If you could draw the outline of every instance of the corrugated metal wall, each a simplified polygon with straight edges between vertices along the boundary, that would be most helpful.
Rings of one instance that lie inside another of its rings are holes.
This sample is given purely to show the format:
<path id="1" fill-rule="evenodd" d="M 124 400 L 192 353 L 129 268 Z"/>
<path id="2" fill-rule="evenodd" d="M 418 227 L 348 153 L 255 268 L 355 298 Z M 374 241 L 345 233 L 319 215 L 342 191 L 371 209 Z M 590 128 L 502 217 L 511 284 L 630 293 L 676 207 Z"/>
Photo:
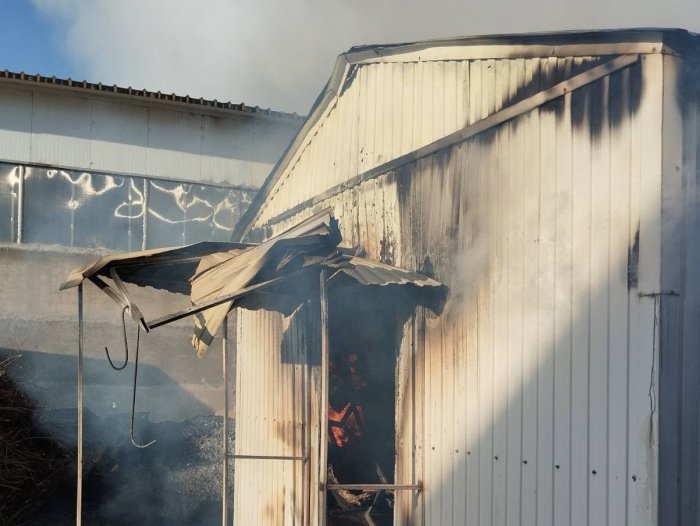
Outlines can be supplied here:
<path id="1" fill-rule="evenodd" d="M 417 437 L 417 475 L 426 487 L 417 509 L 396 519 L 403 524 L 618 524 L 641 525 L 657 523 L 657 456 L 658 332 L 661 229 L 662 55 L 643 55 L 639 63 L 526 114 L 476 138 L 348 190 L 286 220 L 270 225 L 270 218 L 356 174 L 358 160 L 332 167 L 345 145 L 359 143 L 374 164 L 496 111 L 524 89 L 570 76 L 587 58 L 471 62 L 466 97 L 462 64 L 381 64 L 375 70 L 392 73 L 370 82 L 362 67 L 352 87 L 346 90 L 333 113 L 354 115 L 358 127 L 335 125 L 333 134 L 319 129 L 307 151 L 314 151 L 306 166 L 273 193 L 257 224 L 271 226 L 273 235 L 323 207 L 333 206 L 347 245 L 362 245 L 370 257 L 417 270 L 428 260 L 439 278 L 451 287 L 451 299 L 441 316 L 419 313 L 405 338 L 418 336 L 416 345 L 403 342 L 416 356 Z M 422 119 L 396 124 L 374 115 L 373 137 L 361 139 L 364 110 L 404 104 L 422 111 Z M 426 70 L 439 90 L 421 86 L 423 103 L 417 104 L 415 86 L 395 80 Z M 379 151 L 376 130 L 402 130 L 402 134 L 380 139 L 393 148 Z M 400 474 L 405 464 L 400 448 L 398 483 L 411 482 Z M 446 77 L 460 89 L 445 92 Z M 396 440 L 412 443 L 415 438 L 402 434 Z M 350 98 L 355 85 L 363 88 Z"/>
<path id="2" fill-rule="evenodd" d="M 311 450 L 318 451 L 319 430 L 318 381 L 318 351 L 318 307 L 304 306 L 288 317 L 269 311 L 252 312 L 238 309 L 237 363 L 236 368 L 236 431 L 235 454 L 267 456 L 308 456 Z M 318 476 L 318 458 L 314 455 L 306 461 L 271 459 L 236 459 L 234 463 L 234 524 L 253 524 L 296 525 L 313 524 L 316 520 Z M 315 481 L 313 492 L 309 487 Z"/>
<path id="3" fill-rule="evenodd" d="M 664 95 L 664 162 L 662 258 L 662 294 L 659 298 L 660 319 L 659 423 L 659 526 L 690 526 L 700 524 L 700 382 L 700 357 L 697 350 L 700 345 L 700 282 L 699 209 L 700 197 L 698 183 L 700 176 L 698 160 L 700 149 L 700 94 L 698 90 L 700 71 L 697 55 L 684 58 L 664 57 L 665 88 Z"/>
<path id="4" fill-rule="evenodd" d="M 211 182 L 223 184 L 257 186 L 261 184 L 299 126 L 298 121 L 284 122 L 232 115 L 210 115 L 170 108 L 162 104 L 157 106 L 109 100 L 104 97 L 73 96 L 69 94 L 1 86 L 0 91 L 0 160 L 22 163 L 41 164 L 62 168 L 170 178 L 195 182 Z"/>
<path id="5" fill-rule="evenodd" d="M 526 97 L 559 81 L 567 74 L 589 67 L 599 59 L 592 57 L 583 57 L 575 59 L 553 58 L 503 59 L 395 63 L 389 62 L 356 66 L 354 77 L 342 93 L 335 106 L 300 150 L 273 190 L 282 194 L 282 198 L 268 200 L 263 206 L 259 221 L 263 223 L 291 207 L 352 177 L 440 138 L 499 110 L 504 106 Z M 482 93 L 496 90 L 501 94 L 490 107 L 481 98 Z"/>
<path id="6" fill-rule="evenodd" d="M 639 298 L 637 291 L 658 292 L 658 234 L 660 198 L 660 74 L 646 81 L 643 95 L 632 84 L 641 76 L 637 65 L 520 118 L 479 139 L 419 162 L 406 176 L 399 176 L 401 216 L 413 218 L 403 228 L 404 265 L 420 265 L 426 255 L 453 293 L 445 314 L 426 321 L 424 394 L 425 524 L 655 524 L 656 461 L 655 384 L 657 305 L 654 298 Z M 628 279 L 628 258 L 639 230 L 641 251 L 636 285 Z"/>

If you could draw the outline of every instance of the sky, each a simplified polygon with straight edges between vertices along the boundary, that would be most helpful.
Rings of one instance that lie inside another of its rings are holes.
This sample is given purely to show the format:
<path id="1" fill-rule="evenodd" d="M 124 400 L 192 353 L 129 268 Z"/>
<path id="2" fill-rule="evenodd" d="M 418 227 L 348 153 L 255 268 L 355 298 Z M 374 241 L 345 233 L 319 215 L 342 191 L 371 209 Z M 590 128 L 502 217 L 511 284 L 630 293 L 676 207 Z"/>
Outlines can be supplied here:
<path id="1" fill-rule="evenodd" d="M 493 0 L 477 2 L 460 0 L 163 0 L 0 0 L 0 19 L 4 24 L 0 37 L 0 68 L 132 87 L 220 100 L 305 114 L 328 79 L 337 56 L 354 45 L 411 41 L 438 37 L 556 30 L 638 27 L 680 27 L 700 32 L 700 0 L 529 0 Z"/>

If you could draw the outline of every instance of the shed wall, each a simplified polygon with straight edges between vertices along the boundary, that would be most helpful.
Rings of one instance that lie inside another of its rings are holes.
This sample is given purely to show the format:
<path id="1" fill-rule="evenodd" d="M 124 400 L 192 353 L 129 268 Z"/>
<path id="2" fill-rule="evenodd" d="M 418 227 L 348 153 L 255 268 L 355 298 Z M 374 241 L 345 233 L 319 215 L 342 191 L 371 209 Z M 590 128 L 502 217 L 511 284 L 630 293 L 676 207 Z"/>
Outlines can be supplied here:
<path id="1" fill-rule="evenodd" d="M 441 316 L 419 312 L 405 336 L 418 335 L 418 345 L 403 345 L 416 355 L 418 435 L 398 434 L 397 441 L 415 444 L 418 476 L 425 488 L 417 507 L 398 517 L 400 524 L 588 524 L 657 524 L 657 473 L 658 321 L 660 313 L 662 132 L 662 55 L 643 55 L 638 63 L 460 144 L 344 191 L 283 221 L 271 220 L 276 214 L 323 192 L 351 172 L 329 169 L 322 177 L 311 164 L 304 180 L 272 195 L 257 224 L 275 233 L 330 205 L 339 220 L 345 244 L 363 246 L 369 257 L 415 270 L 430 269 L 452 290 L 450 300 Z M 499 108 L 533 78 L 568 77 L 585 59 L 549 59 L 536 62 L 514 61 L 505 69 L 524 73 L 499 76 L 497 64 L 479 63 L 480 88 L 469 92 L 469 112 L 484 117 Z M 321 131 L 312 139 L 318 146 L 314 159 L 336 159 L 335 147 L 351 140 L 339 126 L 333 140 L 320 141 Z M 355 95 L 365 105 L 378 97 L 376 88 L 384 78 Z M 441 103 L 454 109 L 454 92 Z M 398 464 L 405 465 L 400 446 Z M 400 82 L 393 96 L 403 94 Z M 406 68 L 428 67 L 419 63 Z"/>

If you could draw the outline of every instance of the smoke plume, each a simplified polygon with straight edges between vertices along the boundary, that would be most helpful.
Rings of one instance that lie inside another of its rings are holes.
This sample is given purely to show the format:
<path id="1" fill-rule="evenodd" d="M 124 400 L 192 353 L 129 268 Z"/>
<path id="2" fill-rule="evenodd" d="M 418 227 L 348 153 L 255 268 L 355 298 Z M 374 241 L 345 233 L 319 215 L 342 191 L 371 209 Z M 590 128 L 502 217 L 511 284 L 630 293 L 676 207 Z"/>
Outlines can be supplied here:
<path id="1" fill-rule="evenodd" d="M 700 30 L 700 15 L 695 0 L 673 0 L 663 3 L 646 0 L 631 2 L 537 0 L 533 2 L 501 0 L 485 3 L 458 2 L 451 0 L 418 1 L 414 0 L 304 0 L 187 0 L 176 2 L 165 0 L 31 0 L 36 8 L 53 22 L 62 47 L 80 72 L 90 80 L 234 102 L 305 113 L 329 76 L 336 56 L 354 45 L 408 41 L 438 37 L 480 34 L 642 26 L 686 27 L 691 30 Z"/>

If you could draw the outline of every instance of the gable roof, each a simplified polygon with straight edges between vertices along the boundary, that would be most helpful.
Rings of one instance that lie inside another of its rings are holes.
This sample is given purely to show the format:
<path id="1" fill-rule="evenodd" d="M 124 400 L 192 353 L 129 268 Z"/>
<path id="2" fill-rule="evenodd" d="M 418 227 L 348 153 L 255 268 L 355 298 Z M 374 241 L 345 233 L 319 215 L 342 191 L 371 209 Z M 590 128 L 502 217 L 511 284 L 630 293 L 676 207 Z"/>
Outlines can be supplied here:
<path id="1" fill-rule="evenodd" d="M 456 37 L 395 44 L 363 45 L 353 47 L 349 51 L 338 56 L 330 78 L 315 101 L 306 120 L 266 179 L 250 205 L 237 224 L 232 237 L 233 241 L 244 240 L 249 233 L 261 208 L 302 143 L 336 100 L 353 81 L 357 67 L 366 64 L 394 61 L 411 62 L 433 60 L 457 60 L 507 58 L 526 58 L 570 56 L 613 55 L 636 53 L 657 53 L 675 55 L 685 55 L 698 52 L 700 48 L 700 35 L 681 29 L 638 28 L 619 30 L 577 31 Z"/>

